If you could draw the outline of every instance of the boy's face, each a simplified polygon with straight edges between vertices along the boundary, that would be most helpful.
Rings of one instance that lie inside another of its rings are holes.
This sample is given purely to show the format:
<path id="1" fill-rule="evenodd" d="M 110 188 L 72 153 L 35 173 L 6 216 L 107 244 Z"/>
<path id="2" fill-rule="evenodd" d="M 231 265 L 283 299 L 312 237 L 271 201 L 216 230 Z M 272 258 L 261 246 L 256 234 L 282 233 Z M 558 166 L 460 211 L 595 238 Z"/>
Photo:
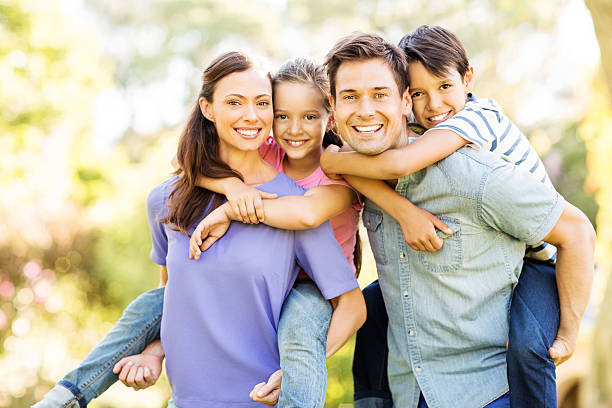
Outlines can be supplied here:
<path id="1" fill-rule="evenodd" d="M 451 68 L 441 77 L 437 77 L 425 68 L 421 62 L 414 62 L 409 64 L 410 90 L 413 107 L 413 113 L 418 123 L 429 129 L 450 118 L 465 107 L 467 95 L 471 90 L 473 85 L 473 69 L 471 65 L 463 78 L 456 69 Z"/>
<path id="2" fill-rule="evenodd" d="M 355 150 L 361 153 L 371 155 L 380 153 L 390 148 L 398 146 L 406 136 L 405 115 L 410 113 L 411 107 L 408 92 L 401 94 L 395 81 L 393 73 L 387 62 L 380 58 L 375 58 L 358 61 L 343 62 L 336 73 L 336 91 L 335 100 L 331 100 L 338 131 L 343 139 Z"/>

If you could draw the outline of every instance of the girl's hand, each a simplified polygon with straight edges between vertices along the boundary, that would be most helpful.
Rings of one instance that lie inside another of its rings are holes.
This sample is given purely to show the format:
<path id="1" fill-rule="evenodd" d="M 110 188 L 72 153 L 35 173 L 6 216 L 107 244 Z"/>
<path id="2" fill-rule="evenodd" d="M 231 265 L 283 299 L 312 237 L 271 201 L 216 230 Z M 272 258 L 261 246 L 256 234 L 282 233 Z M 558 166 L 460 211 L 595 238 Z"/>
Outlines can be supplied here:
<path id="1" fill-rule="evenodd" d="M 243 183 L 239 182 L 234 184 L 231 189 L 227 191 L 226 196 L 227 200 L 233 211 L 237 216 L 236 220 L 245 223 L 256 224 L 264 220 L 264 214 L 263 199 L 273 199 L 277 198 L 277 194 L 268 193 L 258 190 Z"/>
<path id="2" fill-rule="evenodd" d="M 401 226 L 405 240 L 412 249 L 421 251 L 434 252 L 443 247 L 443 239 L 436 234 L 437 229 L 449 235 L 453 234 L 453 230 L 448 227 L 445 223 L 435 216 L 427 211 L 416 206 L 407 200 L 403 200 L 406 204 L 401 211 L 396 211 L 392 215 Z"/>
<path id="3" fill-rule="evenodd" d="M 191 236 L 189 246 L 189 259 L 195 258 L 198 261 L 202 252 L 206 250 L 227 232 L 231 221 L 228 215 L 228 211 L 231 211 L 227 202 L 206 216 L 198 225 Z"/>
<path id="4" fill-rule="evenodd" d="M 254 401 L 262 403 L 268 406 L 272 407 L 277 404 L 281 389 L 282 370 L 278 370 L 271 375 L 267 383 L 260 383 L 256 385 L 251 392 L 250 396 Z"/>

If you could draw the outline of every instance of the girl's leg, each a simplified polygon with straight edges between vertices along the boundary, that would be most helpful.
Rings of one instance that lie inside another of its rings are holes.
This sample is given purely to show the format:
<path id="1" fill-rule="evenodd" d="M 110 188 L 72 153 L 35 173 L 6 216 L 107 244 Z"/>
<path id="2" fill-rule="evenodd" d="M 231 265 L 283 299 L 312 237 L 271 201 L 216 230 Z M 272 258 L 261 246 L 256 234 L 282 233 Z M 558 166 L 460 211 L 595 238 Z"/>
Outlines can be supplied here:
<path id="1" fill-rule="evenodd" d="M 367 319 L 365 323 L 357 332 L 353 364 L 354 392 L 355 408 L 392 408 L 393 404 L 387 376 L 387 363 L 388 355 L 387 336 L 388 318 L 378 280 L 363 289 L 367 310 Z"/>
<path id="2" fill-rule="evenodd" d="M 111 371 L 115 364 L 124 357 L 140 353 L 148 344 L 159 337 L 164 295 L 164 288 L 162 287 L 144 293 L 128 305 L 120 319 L 109 333 L 100 341 L 75 370 L 70 372 L 39 402 L 32 408 L 72 408 L 85 407 L 94 398 L 100 395 L 114 383 L 119 377 Z"/>
<path id="3" fill-rule="evenodd" d="M 559 325 L 559 303 L 554 266 L 541 262 L 525 259 L 519 282 L 514 291 L 510 313 L 510 326 L 507 356 L 508 378 L 510 390 L 510 403 L 513 408 L 534 407 L 553 408 L 557 406 L 555 365 L 548 352 L 556 336 Z"/>
<path id="4" fill-rule="evenodd" d="M 323 298 L 319 290 L 311 280 L 297 281 L 284 303 L 281 313 L 278 330 L 278 342 L 281 367 L 283 371 L 281 390 L 278 408 L 323 408 L 325 399 L 327 379 L 326 359 L 327 335 L 332 313 L 332 308 L 329 302 Z"/>

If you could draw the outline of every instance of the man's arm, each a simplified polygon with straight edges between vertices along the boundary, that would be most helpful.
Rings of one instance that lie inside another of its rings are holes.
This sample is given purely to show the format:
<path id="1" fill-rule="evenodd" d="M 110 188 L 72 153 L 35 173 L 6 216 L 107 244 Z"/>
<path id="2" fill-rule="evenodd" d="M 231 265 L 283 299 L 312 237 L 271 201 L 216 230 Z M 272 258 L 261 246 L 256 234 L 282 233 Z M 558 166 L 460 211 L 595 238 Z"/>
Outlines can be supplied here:
<path id="1" fill-rule="evenodd" d="M 567 202 L 559 220 L 543 240 L 556 246 L 558 251 L 556 267 L 556 277 L 559 295 L 560 309 L 560 325 L 557 335 L 549 352 L 557 366 L 568 359 L 575 350 L 580 323 L 588 303 L 594 274 L 594 265 L 595 231 L 585 214 Z"/>
<path id="2" fill-rule="evenodd" d="M 395 179 L 407 176 L 431 165 L 448 156 L 469 142 L 451 130 L 432 129 L 407 146 L 397 149 L 390 149 L 377 155 L 366 155 L 355 152 L 335 152 L 330 149 L 325 151 L 321 157 L 320 164 L 325 173 L 334 174 L 351 175 L 382 180 Z"/>

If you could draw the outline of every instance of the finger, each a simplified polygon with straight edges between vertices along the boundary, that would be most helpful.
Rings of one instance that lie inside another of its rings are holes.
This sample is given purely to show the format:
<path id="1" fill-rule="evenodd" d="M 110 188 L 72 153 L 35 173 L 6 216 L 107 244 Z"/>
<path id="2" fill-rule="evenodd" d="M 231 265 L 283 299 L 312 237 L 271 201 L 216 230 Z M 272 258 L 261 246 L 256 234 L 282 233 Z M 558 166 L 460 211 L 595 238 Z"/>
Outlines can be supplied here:
<path id="1" fill-rule="evenodd" d="M 127 364 L 128 360 L 127 361 L 124 357 L 123 359 L 116 363 L 113 369 L 113 373 L 118 374 L 120 373 L 123 367 Z"/>
<path id="2" fill-rule="evenodd" d="M 250 222 L 246 205 L 247 204 L 243 201 L 242 200 L 239 204 L 239 209 L 240 215 L 242 219 L 241 222 Z"/>
<path id="3" fill-rule="evenodd" d="M 414 244 L 410 243 L 412 244 L 408 244 L 410 248 L 416 251 L 419 251 L 420 250 L 418 246 Z"/>
<path id="4" fill-rule="evenodd" d="M 143 378 L 147 385 L 153 385 L 154 381 L 155 383 L 153 376 L 152 371 L 147 367 L 144 368 Z"/>
<path id="5" fill-rule="evenodd" d="M 433 249 L 432 253 L 442 248 L 443 244 L 443 239 L 436 235 L 435 235 L 431 238 L 430 243 L 431 245 Z"/>
<path id="6" fill-rule="evenodd" d="M 134 381 L 138 368 L 137 366 L 131 366 L 129 372 L 127 376 L 126 381 L 130 386 L 134 386 L 135 385 Z"/>
<path id="7" fill-rule="evenodd" d="M 264 208 L 263 201 L 261 196 L 260 196 L 255 199 L 254 203 L 254 207 L 258 221 L 260 222 L 264 221 Z"/>
<path id="8" fill-rule="evenodd" d="M 253 201 L 246 202 L 246 206 L 250 223 L 254 224 L 258 224 L 259 220 L 256 213 L 255 207 Z"/>
<path id="9" fill-rule="evenodd" d="M 210 248 L 218 239 L 218 237 L 210 236 L 206 238 L 200 247 L 201 251 L 203 252 Z M 199 253 L 198 255 L 198 260 L 199 258 Z"/>
<path id="10" fill-rule="evenodd" d="M 138 368 L 135 378 L 135 383 L 138 387 L 140 389 L 146 388 L 147 384 L 145 379 L 144 376 L 144 366 L 143 368 L 142 366 Z"/>
<path id="11" fill-rule="evenodd" d="M 425 249 L 425 251 L 430 252 L 435 252 L 435 251 L 431 242 L 429 239 L 424 239 L 426 240 L 422 241 L 422 244 Z"/>
<path id="12" fill-rule="evenodd" d="M 243 222 L 242 218 L 240 214 L 240 209 L 238 203 L 234 202 L 229 204 L 231 208 L 233 213 L 233 217 L 238 221 Z"/>
<path id="13" fill-rule="evenodd" d="M 452 235 L 454 232 L 448 225 L 438 218 L 434 216 L 432 216 L 432 220 L 431 220 L 434 226 L 434 227 L 448 235 Z"/>
<path id="14" fill-rule="evenodd" d="M 278 197 L 279 196 L 275 193 L 261 192 L 260 195 L 261 198 L 264 199 L 274 199 Z"/>
<path id="15" fill-rule="evenodd" d="M 250 392 L 249 397 L 253 399 L 254 400 L 256 400 L 258 391 L 265 383 L 262 382 L 255 385 L 252 391 Z"/>
<path id="16" fill-rule="evenodd" d="M 126 362 L 123 366 L 121 371 L 119 375 L 119 380 L 125 383 L 125 381 L 129 372 L 130 369 L 133 364 L 133 362 L 131 361 L 126 361 Z"/>

